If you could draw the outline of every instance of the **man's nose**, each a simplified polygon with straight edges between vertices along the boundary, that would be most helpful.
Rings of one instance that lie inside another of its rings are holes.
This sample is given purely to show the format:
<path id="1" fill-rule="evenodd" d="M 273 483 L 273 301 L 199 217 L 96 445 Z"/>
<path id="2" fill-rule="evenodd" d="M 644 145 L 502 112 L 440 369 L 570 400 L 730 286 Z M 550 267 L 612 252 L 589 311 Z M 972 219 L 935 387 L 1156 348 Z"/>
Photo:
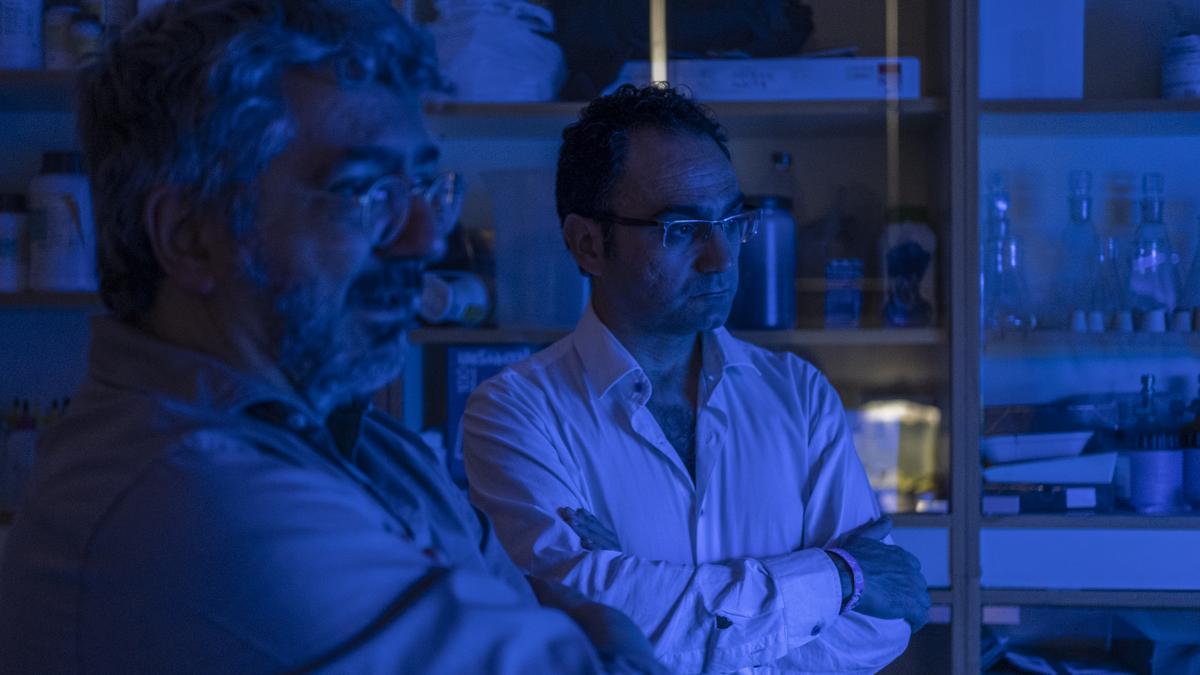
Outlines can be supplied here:
<path id="1" fill-rule="evenodd" d="M 380 242 L 376 247 L 376 251 L 385 257 L 406 258 L 416 258 L 430 261 L 440 259 L 446 250 L 445 234 L 439 224 L 431 206 L 427 200 L 419 196 L 412 196 L 405 222 L 397 235 L 389 241 Z"/>
<path id="2" fill-rule="evenodd" d="M 730 241 L 721 227 L 713 225 L 708 233 L 708 237 L 700 243 L 702 247 L 696 262 L 697 270 L 704 273 L 722 273 L 728 271 L 733 265 L 738 252 L 739 244 Z"/>

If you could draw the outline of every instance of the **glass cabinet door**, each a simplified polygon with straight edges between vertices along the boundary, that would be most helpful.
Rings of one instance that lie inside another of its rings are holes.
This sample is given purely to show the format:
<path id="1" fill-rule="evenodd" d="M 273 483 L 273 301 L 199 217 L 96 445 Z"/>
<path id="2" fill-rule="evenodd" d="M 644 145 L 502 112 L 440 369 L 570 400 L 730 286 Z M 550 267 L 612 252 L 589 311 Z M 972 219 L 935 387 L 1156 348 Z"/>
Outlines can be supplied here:
<path id="1" fill-rule="evenodd" d="M 1192 562 L 1200 552 L 1200 396 L 1200 177 L 1200 99 L 1177 81 L 1185 70 L 1180 33 L 1195 33 L 1200 25 L 1168 0 L 1140 3 L 1101 0 L 1023 3 L 978 1 L 977 174 L 972 185 L 979 246 L 980 389 L 978 551 L 985 625 L 989 603 L 1015 599 L 1013 627 L 983 630 L 982 658 L 1008 638 L 1028 655 L 1049 658 L 1124 658 L 1112 647 L 1132 611 L 1116 607 L 1200 604 L 1200 575 Z M 1195 616 L 1166 612 L 1151 617 L 1156 625 L 1182 627 Z M 1066 624 L 1090 627 L 1078 643 L 1053 638 Z M 1152 630 L 1130 639 L 1168 644 Z"/>

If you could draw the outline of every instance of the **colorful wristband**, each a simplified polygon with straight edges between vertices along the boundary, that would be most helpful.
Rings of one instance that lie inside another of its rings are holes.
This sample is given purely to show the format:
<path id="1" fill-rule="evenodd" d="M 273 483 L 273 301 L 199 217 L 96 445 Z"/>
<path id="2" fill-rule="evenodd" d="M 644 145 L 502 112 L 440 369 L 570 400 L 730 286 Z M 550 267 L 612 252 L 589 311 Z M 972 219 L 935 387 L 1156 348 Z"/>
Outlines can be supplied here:
<path id="1" fill-rule="evenodd" d="M 843 613 L 847 612 L 854 608 L 860 601 L 865 587 L 865 581 L 863 572 L 861 567 L 853 556 L 843 549 L 837 547 L 826 549 L 828 552 L 836 555 L 845 562 L 851 571 L 853 585 L 853 589 L 850 597 L 844 604 L 841 611 Z"/>

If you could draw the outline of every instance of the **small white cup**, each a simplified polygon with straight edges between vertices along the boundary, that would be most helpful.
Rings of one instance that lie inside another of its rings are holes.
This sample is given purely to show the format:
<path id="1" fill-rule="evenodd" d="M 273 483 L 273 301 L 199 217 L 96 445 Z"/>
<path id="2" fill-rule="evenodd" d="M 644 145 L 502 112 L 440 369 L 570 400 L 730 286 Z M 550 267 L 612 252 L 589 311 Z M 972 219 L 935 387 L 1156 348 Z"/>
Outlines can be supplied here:
<path id="1" fill-rule="evenodd" d="M 1167 326 L 1166 311 L 1162 309 L 1154 309 L 1145 311 L 1142 317 L 1141 331 L 1146 332 L 1160 333 L 1166 331 Z"/>

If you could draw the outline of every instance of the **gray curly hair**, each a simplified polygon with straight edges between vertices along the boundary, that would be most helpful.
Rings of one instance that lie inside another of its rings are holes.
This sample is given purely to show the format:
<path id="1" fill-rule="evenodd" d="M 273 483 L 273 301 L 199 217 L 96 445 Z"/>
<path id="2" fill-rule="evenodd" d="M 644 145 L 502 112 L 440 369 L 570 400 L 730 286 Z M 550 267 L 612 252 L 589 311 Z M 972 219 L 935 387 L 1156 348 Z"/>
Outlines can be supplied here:
<path id="1" fill-rule="evenodd" d="M 134 322 L 150 310 L 163 277 L 144 227 L 143 214 L 149 192 L 160 184 L 184 187 L 190 213 L 224 215 L 237 235 L 251 228 L 256 207 L 253 196 L 258 175 L 292 138 L 296 126 L 286 108 L 281 81 L 286 70 L 329 67 L 344 81 L 372 81 L 410 93 L 440 86 L 432 44 L 425 33 L 411 26 L 384 0 L 183 0 L 162 7 L 131 25 L 80 75 L 78 125 L 95 204 L 100 292 L 105 305 L 120 319 Z"/>

